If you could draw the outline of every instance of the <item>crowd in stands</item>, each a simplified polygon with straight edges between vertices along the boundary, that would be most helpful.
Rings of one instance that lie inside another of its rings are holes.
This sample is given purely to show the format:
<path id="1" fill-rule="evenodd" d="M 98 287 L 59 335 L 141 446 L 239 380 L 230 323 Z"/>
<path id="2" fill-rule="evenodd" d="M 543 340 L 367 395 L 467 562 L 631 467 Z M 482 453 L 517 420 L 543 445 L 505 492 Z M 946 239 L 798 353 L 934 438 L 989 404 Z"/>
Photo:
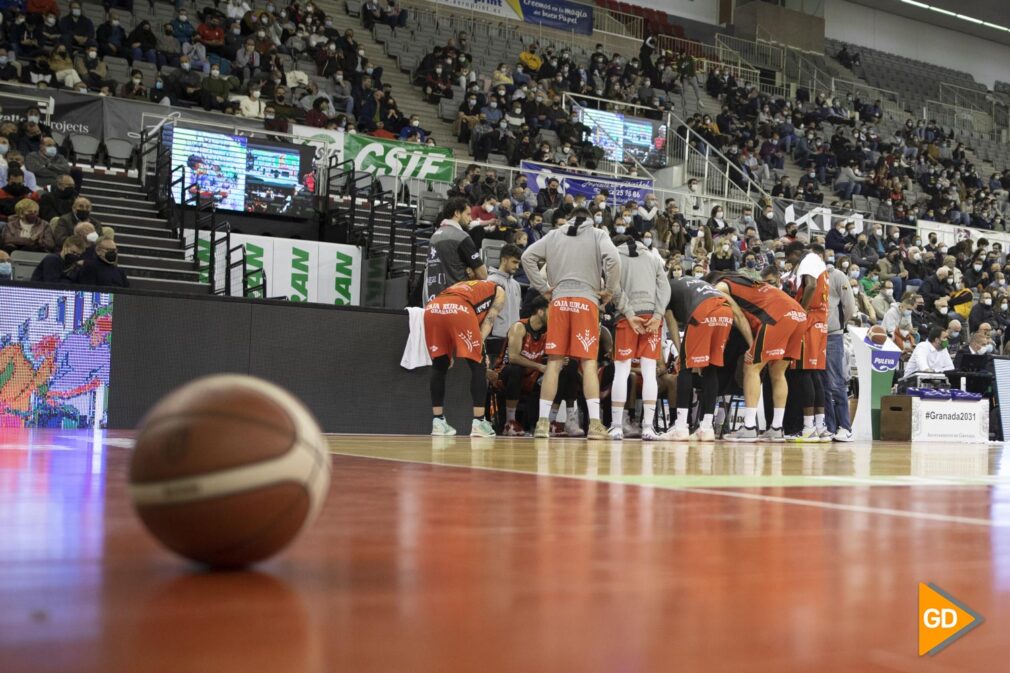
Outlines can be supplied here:
<path id="1" fill-rule="evenodd" d="M 113 229 L 103 226 L 92 214 L 92 203 L 80 192 L 81 172 L 72 166 L 49 134 L 50 130 L 42 120 L 38 109 L 30 108 L 21 123 L 6 121 L 0 124 L 0 246 L 4 256 L 0 261 L 0 278 L 12 276 L 9 254 L 18 251 L 49 254 L 35 270 L 34 280 L 41 282 L 126 287 L 128 283 L 125 273 L 117 265 L 117 252 Z"/>
<path id="2" fill-rule="evenodd" d="M 452 129 L 459 142 L 468 144 L 475 158 L 484 162 L 491 153 L 504 155 L 511 166 L 527 159 L 572 167 L 595 168 L 603 153 L 589 142 L 591 129 L 580 122 L 575 105 L 566 105 L 562 97 L 567 93 L 577 96 L 578 105 L 588 109 L 608 108 L 617 103 L 637 104 L 635 115 L 661 121 L 673 107 L 675 94 L 683 95 L 689 85 L 697 92 L 695 59 L 685 53 L 675 54 L 658 53 L 654 37 L 647 37 L 636 56 L 607 52 L 601 43 L 585 60 L 578 60 L 568 48 L 543 47 L 532 41 L 512 63 L 500 63 L 492 73 L 476 70 L 467 33 L 460 33 L 443 45 L 437 46 L 424 57 L 414 73 L 414 81 L 433 105 L 445 99 L 459 100 L 457 118 Z"/>

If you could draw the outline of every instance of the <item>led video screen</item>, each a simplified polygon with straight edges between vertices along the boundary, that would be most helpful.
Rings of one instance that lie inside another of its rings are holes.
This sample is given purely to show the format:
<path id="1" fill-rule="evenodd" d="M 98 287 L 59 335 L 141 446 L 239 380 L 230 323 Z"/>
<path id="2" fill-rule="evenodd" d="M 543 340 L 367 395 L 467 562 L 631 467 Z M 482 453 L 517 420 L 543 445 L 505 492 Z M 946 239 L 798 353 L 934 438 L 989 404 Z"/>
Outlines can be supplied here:
<path id="1" fill-rule="evenodd" d="M 666 145 L 667 125 L 660 122 L 608 111 L 579 108 L 579 120 L 592 129 L 586 140 L 603 149 L 607 159 L 620 162 L 630 161 L 632 157 L 644 166 L 656 168 L 666 166 L 668 162 Z"/>
<path id="2" fill-rule="evenodd" d="M 108 293 L 50 290 L 0 286 L 0 381 L 0 428 L 46 428 L 69 429 L 106 427 L 109 391 L 113 312 L 113 297 Z"/>
<path id="3" fill-rule="evenodd" d="M 175 126 L 166 126 L 163 132 L 163 141 L 171 150 L 172 169 L 185 165 L 189 194 L 199 193 L 203 199 L 213 199 L 221 210 L 302 217 L 310 216 L 313 206 L 315 149 L 311 146 L 300 146 Z M 178 187 L 175 198 L 181 198 L 182 187 Z"/>

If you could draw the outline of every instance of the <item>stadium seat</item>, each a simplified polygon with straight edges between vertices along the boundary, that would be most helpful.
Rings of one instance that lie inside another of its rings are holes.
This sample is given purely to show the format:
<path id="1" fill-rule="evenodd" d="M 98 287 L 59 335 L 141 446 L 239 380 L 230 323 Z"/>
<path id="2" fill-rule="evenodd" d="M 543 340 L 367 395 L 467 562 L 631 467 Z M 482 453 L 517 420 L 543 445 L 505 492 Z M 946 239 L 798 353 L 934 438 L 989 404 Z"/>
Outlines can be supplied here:
<path id="1" fill-rule="evenodd" d="M 16 250 L 10 254 L 13 270 L 13 279 L 24 281 L 30 279 L 35 269 L 47 253 Z"/>
<path id="2" fill-rule="evenodd" d="M 69 138 L 74 156 L 75 160 L 79 161 L 83 159 L 89 161 L 93 167 L 101 144 L 99 139 L 92 136 L 81 134 L 71 134 Z"/>
<path id="3" fill-rule="evenodd" d="M 120 138 L 107 138 L 104 142 L 107 157 L 111 166 L 114 163 L 121 163 L 124 168 L 129 168 L 132 163 L 134 155 L 134 149 L 133 145 L 130 141 Z"/>

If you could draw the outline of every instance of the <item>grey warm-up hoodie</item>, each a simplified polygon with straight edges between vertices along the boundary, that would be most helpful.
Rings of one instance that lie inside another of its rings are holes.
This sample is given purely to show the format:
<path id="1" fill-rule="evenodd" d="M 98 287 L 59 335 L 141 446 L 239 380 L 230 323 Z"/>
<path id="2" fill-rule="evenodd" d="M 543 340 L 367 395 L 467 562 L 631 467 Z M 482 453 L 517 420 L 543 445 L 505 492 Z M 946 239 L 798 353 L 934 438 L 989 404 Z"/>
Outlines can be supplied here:
<path id="1" fill-rule="evenodd" d="M 621 291 L 615 296 L 614 303 L 619 313 L 628 318 L 638 315 L 651 314 L 659 315 L 663 313 L 670 299 L 671 290 L 662 259 L 643 245 L 631 239 L 630 243 L 622 243 L 617 246 L 621 259 Z"/>
<path id="2" fill-rule="evenodd" d="M 592 218 L 586 218 L 579 225 L 572 223 L 556 228 L 527 248 L 521 259 L 523 268 L 533 288 L 542 293 L 552 290 L 552 298 L 573 297 L 584 298 L 598 305 L 599 301 L 598 293 L 605 287 L 600 277 L 605 278 L 606 288 L 616 296 L 620 290 L 620 256 L 605 230 L 594 229 Z M 546 278 L 540 267 L 546 262 Z M 573 227 L 577 227 L 573 236 L 569 234 Z"/>

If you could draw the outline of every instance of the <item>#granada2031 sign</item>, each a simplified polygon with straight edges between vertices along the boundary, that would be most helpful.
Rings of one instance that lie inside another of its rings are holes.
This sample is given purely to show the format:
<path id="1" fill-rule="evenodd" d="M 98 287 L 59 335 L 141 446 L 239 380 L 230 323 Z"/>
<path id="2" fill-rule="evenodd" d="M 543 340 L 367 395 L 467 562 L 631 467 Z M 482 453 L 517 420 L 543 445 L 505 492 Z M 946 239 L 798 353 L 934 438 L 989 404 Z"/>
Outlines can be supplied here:
<path id="1" fill-rule="evenodd" d="M 420 144 L 386 140 L 358 134 L 344 134 L 344 160 L 353 159 L 356 170 L 408 179 L 413 178 L 425 180 L 451 183 L 453 176 L 453 153 L 449 148 L 431 147 Z"/>

